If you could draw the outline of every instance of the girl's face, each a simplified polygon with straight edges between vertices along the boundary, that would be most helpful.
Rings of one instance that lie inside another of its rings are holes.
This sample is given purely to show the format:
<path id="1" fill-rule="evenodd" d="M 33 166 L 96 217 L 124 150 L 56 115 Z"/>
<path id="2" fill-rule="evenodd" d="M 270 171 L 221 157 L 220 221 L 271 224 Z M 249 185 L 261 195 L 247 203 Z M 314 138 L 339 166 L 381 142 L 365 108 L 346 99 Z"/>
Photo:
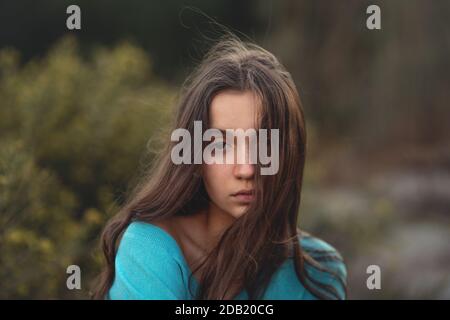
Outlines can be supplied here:
<path id="1" fill-rule="evenodd" d="M 253 190 L 254 184 L 255 164 L 249 164 L 248 147 L 248 138 L 243 149 L 239 152 L 245 152 L 245 164 L 238 164 L 236 160 L 231 164 L 203 164 L 202 171 L 203 179 L 206 190 L 211 200 L 211 205 L 222 212 L 237 218 L 241 216 L 250 203 L 254 198 Z M 213 99 L 210 108 L 210 127 L 223 130 L 230 129 L 243 129 L 244 131 L 252 128 L 256 130 L 256 118 L 259 105 L 258 100 L 254 93 L 250 91 L 242 91 L 226 90 L 217 94 Z M 223 138 L 224 152 L 224 156 L 230 148 L 235 148 L 236 144 L 230 146 L 225 144 L 225 134 Z M 239 150 L 234 149 L 235 156 Z"/>

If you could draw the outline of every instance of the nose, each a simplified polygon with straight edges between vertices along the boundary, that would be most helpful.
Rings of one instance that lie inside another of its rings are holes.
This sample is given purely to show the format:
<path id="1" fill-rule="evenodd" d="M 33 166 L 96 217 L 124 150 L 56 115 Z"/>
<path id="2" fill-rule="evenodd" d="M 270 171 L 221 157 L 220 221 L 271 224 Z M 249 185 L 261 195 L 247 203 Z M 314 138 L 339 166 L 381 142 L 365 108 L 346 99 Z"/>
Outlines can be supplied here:
<path id="1" fill-rule="evenodd" d="M 238 155 L 235 155 L 234 174 L 238 179 L 246 179 L 246 180 L 254 178 L 255 168 L 255 164 L 250 163 L 249 145 L 249 141 L 246 139 L 245 143 L 237 151 Z M 243 159 L 240 157 L 244 157 Z"/>
<path id="2" fill-rule="evenodd" d="M 255 169 L 255 165 L 253 164 L 235 164 L 234 171 L 235 176 L 239 179 L 251 179 L 254 177 Z"/>

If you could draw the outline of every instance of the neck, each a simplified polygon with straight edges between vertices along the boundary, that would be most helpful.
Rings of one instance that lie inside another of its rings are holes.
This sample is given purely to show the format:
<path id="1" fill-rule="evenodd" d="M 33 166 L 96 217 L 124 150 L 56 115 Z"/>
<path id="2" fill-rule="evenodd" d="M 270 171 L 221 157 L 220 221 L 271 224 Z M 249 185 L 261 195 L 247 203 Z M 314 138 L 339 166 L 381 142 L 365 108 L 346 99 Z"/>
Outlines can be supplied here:
<path id="1" fill-rule="evenodd" d="M 202 224 L 204 228 L 205 236 L 205 241 L 209 241 L 206 243 L 215 243 L 219 240 L 223 233 L 235 220 L 235 218 L 212 203 L 210 203 L 208 207 L 202 211 Z"/>

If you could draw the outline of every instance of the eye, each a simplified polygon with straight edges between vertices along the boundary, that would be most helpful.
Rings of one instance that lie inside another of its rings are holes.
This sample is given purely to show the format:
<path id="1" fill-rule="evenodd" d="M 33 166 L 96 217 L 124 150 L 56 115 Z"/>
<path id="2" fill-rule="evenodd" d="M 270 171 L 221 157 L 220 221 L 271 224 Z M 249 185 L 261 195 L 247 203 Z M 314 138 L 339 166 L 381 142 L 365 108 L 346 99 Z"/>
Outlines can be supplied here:
<path id="1" fill-rule="evenodd" d="M 213 144 L 214 148 L 218 150 L 225 150 L 229 149 L 230 145 L 225 142 L 227 141 L 218 141 L 214 143 Z"/>

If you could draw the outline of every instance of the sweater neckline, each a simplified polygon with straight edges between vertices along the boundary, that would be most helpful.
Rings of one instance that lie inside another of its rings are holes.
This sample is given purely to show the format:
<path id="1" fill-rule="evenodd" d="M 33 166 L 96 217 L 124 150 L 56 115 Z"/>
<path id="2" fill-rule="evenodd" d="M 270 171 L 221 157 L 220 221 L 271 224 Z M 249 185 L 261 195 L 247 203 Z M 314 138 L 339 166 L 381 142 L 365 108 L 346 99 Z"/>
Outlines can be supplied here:
<path id="1" fill-rule="evenodd" d="M 194 285 L 194 290 L 196 291 L 199 285 L 198 281 L 193 274 L 191 269 L 178 242 L 177 241 L 169 232 L 158 226 L 154 224 L 150 223 L 149 222 L 150 225 L 160 231 L 160 233 L 164 235 L 172 244 L 178 256 L 178 257 L 185 268 L 188 272 L 188 287 L 189 285 L 189 279 L 191 278 Z M 243 293 L 242 290 L 235 298 L 241 297 Z"/>

